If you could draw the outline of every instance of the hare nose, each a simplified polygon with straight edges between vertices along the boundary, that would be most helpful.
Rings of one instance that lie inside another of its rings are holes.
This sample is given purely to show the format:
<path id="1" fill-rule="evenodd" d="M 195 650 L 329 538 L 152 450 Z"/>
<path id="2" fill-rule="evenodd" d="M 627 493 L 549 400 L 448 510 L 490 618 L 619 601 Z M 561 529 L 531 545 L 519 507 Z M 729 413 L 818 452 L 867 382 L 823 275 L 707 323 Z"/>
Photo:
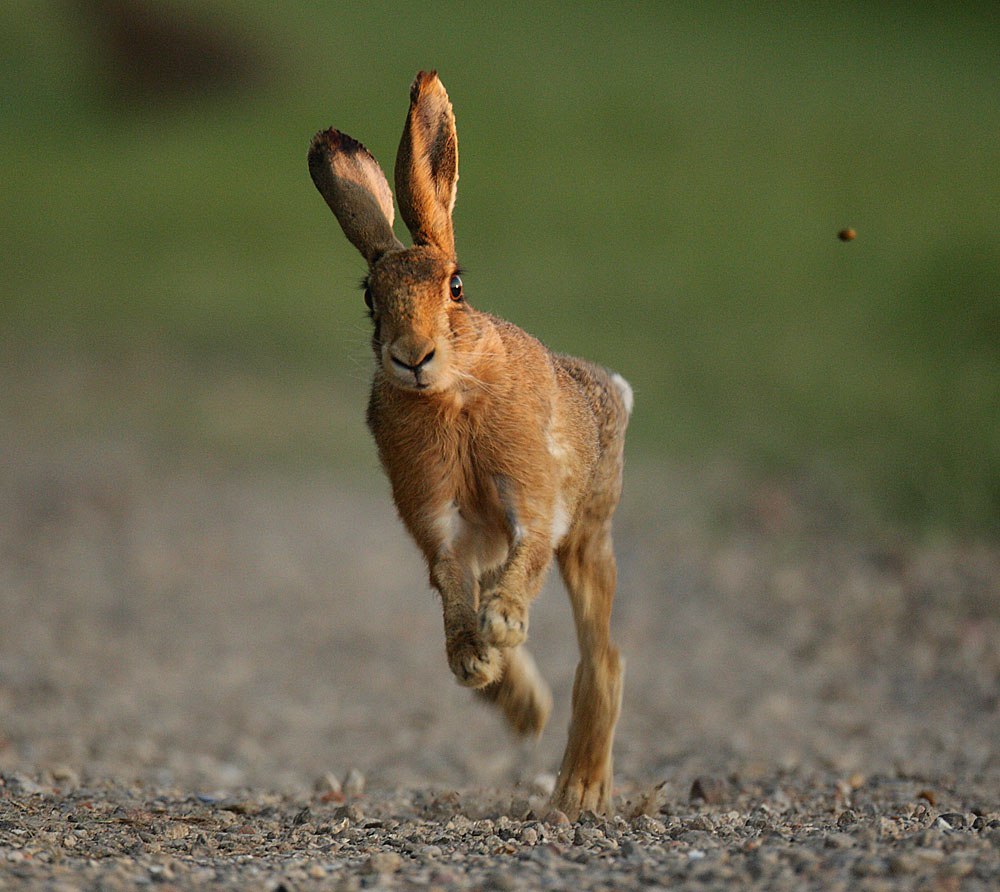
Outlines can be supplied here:
<path id="1" fill-rule="evenodd" d="M 391 361 L 397 366 L 414 373 L 420 370 L 430 362 L 434 358 L 435 350 L 432 346 L 416 363 L 409 363 L 399 358 L 393 353 L 391 353 Z"/>

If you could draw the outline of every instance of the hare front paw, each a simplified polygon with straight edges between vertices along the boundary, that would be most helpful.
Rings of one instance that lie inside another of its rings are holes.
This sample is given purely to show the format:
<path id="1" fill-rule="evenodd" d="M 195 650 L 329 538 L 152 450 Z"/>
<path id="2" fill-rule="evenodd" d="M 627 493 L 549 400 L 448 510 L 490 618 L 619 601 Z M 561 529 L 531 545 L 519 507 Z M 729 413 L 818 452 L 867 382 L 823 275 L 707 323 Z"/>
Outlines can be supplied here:
<path id="1" fill-rule="evenodd" d="M 463 636 L 462 640 L 448 647 L 448 659 L 449 665 L 459 684 L 473 688 L 482 688 L 499 680 L 503 673 L 504 665 L 502 655 L 498 649 L 485 643 L 479 636 Z"/>
<path id="2" fill-rule="evenodd" d="M 479 632 L 485 640 L 497 647 L 510 648 L 523 643 L 527 638 L 528 616 L 524 605 L 501 595 L 494 595 L 480 609 L 478 618 Z"/>

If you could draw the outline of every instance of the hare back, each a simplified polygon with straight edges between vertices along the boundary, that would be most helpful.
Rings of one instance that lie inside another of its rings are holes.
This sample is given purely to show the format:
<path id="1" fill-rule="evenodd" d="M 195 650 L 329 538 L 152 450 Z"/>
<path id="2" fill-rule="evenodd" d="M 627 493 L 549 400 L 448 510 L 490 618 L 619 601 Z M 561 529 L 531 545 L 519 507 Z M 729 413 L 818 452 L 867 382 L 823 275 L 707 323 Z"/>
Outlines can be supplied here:
<path id="1" fill-rule="evenodd" d="M 598 425 L 602 449 L 608 448 L 622 440 L 633 408 L 634 398 L 631 386 L 621 375 L 589 361 L 563 354 L 554 354 L 553 358 L 556 365 L 572 379 L 573 385 L 582 392 Z"/>

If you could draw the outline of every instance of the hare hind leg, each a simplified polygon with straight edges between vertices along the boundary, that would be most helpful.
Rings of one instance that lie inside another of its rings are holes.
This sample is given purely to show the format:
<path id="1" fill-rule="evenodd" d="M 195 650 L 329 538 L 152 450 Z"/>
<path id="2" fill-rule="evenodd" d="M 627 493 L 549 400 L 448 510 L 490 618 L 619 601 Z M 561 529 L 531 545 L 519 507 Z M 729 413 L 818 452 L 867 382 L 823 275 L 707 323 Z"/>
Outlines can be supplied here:
<path id="1" fill-rule="evenodd" d="M 560 569 L 571 599 L 580 653 L 572 695 L 572 714 L 567 745 L 551 804 L 573 819 L 583 810 L 606 814 L 611 813 L 612 757 L 613 737 L 621 706 L 623 666 L 617 649 L 610 639 L 610 619 L 616 581 L 616 567 L 610 532 L 610 520 L 588 524 L 584 517 L 557 552 Z"/>
<path id="2" fill-rule="evenodd" d="M 513 731 L 522 736 L 538 736 L 546 726 L 552 707 L 552 696 L 548 686 L 540 674 L 530 653 L 522 646 L 501 650 L 504 662 L 503 674 L 499 681 L 475 691 L 482 700 L 493 704 L 502 712 Z"/>

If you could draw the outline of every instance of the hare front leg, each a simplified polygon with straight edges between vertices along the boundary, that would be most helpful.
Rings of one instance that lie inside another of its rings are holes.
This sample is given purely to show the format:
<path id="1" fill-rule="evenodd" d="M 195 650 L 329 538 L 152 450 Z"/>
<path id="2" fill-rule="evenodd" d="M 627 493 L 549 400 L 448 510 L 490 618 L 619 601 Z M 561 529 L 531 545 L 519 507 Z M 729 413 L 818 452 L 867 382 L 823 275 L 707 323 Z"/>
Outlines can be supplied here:
<path id="1" fill-rule="evenodd" d="M 482 638 L 477 627 L 478 582 L 450 553 L 438 555 L 431 569 L 431 582 L 441 595 L 442 603 L 447 657 L 451 670 L 460 684 L 467 687 L 480 688 L 498 681 L 504 669 L 504 663 L 500 651 Z"/>
<path id="2" fill-rule="evenodd" d="M 552 547 L 548 537 L 534 533 L 528 533 L 515 546 L 508 560 L 495 575 L 489 593 L 485 595 L 478 616 L 478 628 L 484 639 L 497 647 L 506 648 L 515 647 L 526 641 L 528 625 L 528 607 L 540 590 L 552 555 Z"/>
<path id="3" fill-rule="evenodd" d="M 541 588 L 545 571 L 551 559 L 552 546 L 547 537 L 525 530 L 520 521 L 513 484 L 507 476 L 499 475 L 493 479 L 504 511 L 509 539 L 509 553 L 504 564 L 483 576 L 482 585 L 485 593 L 478 621 L 480 631 L 484 638 L 499 647 L 507 648 L 519 646 L 526 639 L 528 624 L 528 606 Z"/>
<path id="4" fill-rule="evenodd" d="M 574 530 L 558 552 L 559 565 L 571 598 L 580 652 L 572 696 L 572 715 L 567 745 L 551 804 L 574 819 L 583 809 L 603 814 L 611 812 L 612 742 L 621 706 L 623 667 L 618 651 L 610 639 L 610 617 L 615 590 L 616 568 L 608 522 L 598 527 Z"/>

